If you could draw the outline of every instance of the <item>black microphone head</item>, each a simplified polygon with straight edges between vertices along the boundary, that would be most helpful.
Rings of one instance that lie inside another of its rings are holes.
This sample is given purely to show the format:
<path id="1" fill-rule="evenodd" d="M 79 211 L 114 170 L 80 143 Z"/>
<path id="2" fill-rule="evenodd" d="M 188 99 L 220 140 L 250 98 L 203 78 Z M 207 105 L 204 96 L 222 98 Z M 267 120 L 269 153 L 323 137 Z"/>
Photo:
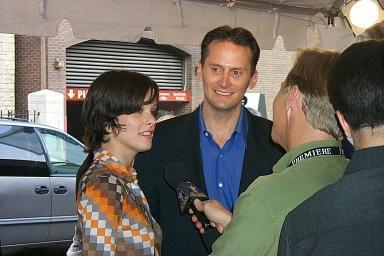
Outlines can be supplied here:
<path id="1" fill-rule="evenodd" d="M 164 177 L 167 183 L 175 190 L 177 189 L 178 185 L 181 181 L 189 179 L 188 178 L 188 173 L 186 168 L 185 165 L 180 162 L 171 162 L 166 166 L 164 174 Z"/>
<path id="2" fill-rule="evenodd" d="M 186 210 L 190 208 L 193 203 L 194 199 L 206 200 L 208 199 L 206 195 L 190 181 L 189 176 L 187 169 L 183 163 L 179 162 L 172 162 L 165 167 L 164 177 L 166 181 L 176 192 L 179 204 L 181 214 L 184 214 Z"/>
<path id="3" fill-rule="evenodd" d="M 192 208 L 195 214 L 206 230 L 212 228 L 209 220 L 203 213 L 198 211 L 194 206 L 194 199 L 204 200 L 208 200 L 208 197 L 197 187 L 190 181 L 190 177 L 188 172 L 186 166 L 180 162 L 170 162 L 165 168 L 164 174 L 164 178 L 171 188 L 175 190 L 178 202 L 181 215 L 185 214 L 188 209 Z"/>

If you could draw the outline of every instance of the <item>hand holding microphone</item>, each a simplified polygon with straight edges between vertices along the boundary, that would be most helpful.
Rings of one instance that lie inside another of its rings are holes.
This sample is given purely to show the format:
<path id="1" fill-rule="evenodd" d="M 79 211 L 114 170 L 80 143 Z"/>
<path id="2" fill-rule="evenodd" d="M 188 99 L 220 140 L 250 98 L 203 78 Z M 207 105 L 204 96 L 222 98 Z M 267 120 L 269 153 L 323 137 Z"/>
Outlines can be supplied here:
<path id="1" fill-rule="evenodd" d="M 207 196 L 188 179 L 189 175 L 185 166 L 179 162 L 172 162 L 166 166 L 165 170 L 164 177 L 167 182 L 176 192 L 179 204 L 181 214 L 184 214 L 187 210 L 193 213 L 192 219 L 196 221 L 199 230 L 201 234 L 201 239 L 209 255 L 212 250 L 212 245 L 219 235 L 219 230 L 221 233 L 232 217 L 232 213 L 227 210 L 219 203 L 217 201 L 209 200 Z M 217 219 L 214 216 L 222 216 Z M 211 228 L 215 225 L 216 229 Z M 206 215 L 206 214 L 209 215 L 209 220 Z M 221 222 L 220 220 L 226 220 Z"/>
<path id="2" fill-rule="evenodd" d="M 184 214 L 187 210 L 192 209 L 201 224 L 203 229 L 208 229 L 212 228 L 209 221 L 202 211 L 198 211 L 195 207 L 194 202 L 197 198 L 202 201 L 208 200 L 208 197 L 201 191 L 191 182 L 188 179 L 188 173 L 185 166 L 179 162 L 172 162 L 166 166 L 165 170 L 164 177 L 168 184 L 176 191 L 178 199 L 181 214 Z"/>
<path id="3" fill-rule="evenodd" d="M 179 162 L 172 162 L 165 168 L 165 179 L 172 188 L 176 190 L 180 208 L 181 214 L 183 214 L 188 210 L 191 215 L 192 213 L 192 220 L 195 224 L 196 227 L 200 232 L 202 234 L 213 226 L 216 227 L 219 232 L 222 233 L 225 227 L 232 219 L 232 213 L 225 208 L 216 200 L 208 200 L 208 197 L 191 182 L 188 179 L 188 173 L 185 166 Z"/>
<path id="4" fill-rule="evenodd" d="M 197 198 L 194 202 L 195 208 L 196 210 L 189 210 L 189 213 L 192 214 L 192 220 L 195 224 L 195 226 L 200 232 L 202 235 L 205 231 L 204 226 L 200 223 L 199 219 L 196 215 L 196 211 L 204 212 L 205 215 L 209 220 L 212 226 L 216 228 L 222 234 L 224 229 L 232 219 L 232 213 L 222 206 L 219 202 L 215 200 L 211 200 L 201 201 Z"/>

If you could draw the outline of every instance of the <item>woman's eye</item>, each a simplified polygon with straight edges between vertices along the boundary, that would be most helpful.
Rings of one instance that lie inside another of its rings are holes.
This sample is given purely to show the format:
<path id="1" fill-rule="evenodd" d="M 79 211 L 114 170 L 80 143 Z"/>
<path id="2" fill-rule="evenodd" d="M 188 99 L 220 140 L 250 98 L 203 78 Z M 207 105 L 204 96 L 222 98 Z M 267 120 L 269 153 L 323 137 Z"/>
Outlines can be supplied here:
<path id="1" fill-rule="evenodd" d="M 151 110 L 151 114 L 156 117 L 157 116 L 157 112 L 159 111 L 156 110 Z"/>

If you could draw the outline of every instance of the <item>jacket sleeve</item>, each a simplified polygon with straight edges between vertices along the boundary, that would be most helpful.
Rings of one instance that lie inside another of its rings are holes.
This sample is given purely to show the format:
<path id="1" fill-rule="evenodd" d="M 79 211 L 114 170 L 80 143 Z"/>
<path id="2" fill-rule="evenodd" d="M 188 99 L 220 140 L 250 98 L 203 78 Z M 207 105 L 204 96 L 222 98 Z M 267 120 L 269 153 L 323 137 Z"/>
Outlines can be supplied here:
<path id="1" fill-rule="evenodd" d="M 83 191 L 78 207 L 82 229 L 82 255 L 109 255 L 114 256 L 116 252 L 117 230 L 122 213 L 123 207 L 123 198 L 121 192 L 120 181 L 114 176 L 95 175 L 87 182 L 85 191 Z"/>
<path id="2" fill-rule="evenodd" d="M 288 215 L 284 222 L 281 232 L 280 237 L 279 243 L 278 254 L 280 256 L 289 256 L 294 254 L 292 253 L 291 252 L 291 238 L 290 234 L 291 234 L 290 230 L 289 226 L 290 227 Z"/>

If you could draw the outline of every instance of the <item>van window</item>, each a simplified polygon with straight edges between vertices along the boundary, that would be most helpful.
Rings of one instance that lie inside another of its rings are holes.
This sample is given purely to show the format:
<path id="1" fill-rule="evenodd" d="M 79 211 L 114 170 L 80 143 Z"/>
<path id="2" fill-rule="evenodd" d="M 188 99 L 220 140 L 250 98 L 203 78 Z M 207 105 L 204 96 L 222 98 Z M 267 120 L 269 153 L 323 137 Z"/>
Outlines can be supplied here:
<path id="1" fill-rule="evenodd" d="M 52 165 L 52 174 L 75 174 L 83 162 L 87 155 L 84 151 L 83 146 L 68 136 L 62 133 L 52 130 L 44 129 L 39 127 L 39 130 L 43 139 L 48 152 L 49 158 Z"/>
<path id="2" fill-rule="evenodd" d="M 8 125 L 0 125 L 0 176 L 47 176 L 49 172 L 41 143 L 35 130 L 31 127 L 27 127 Z"/>

